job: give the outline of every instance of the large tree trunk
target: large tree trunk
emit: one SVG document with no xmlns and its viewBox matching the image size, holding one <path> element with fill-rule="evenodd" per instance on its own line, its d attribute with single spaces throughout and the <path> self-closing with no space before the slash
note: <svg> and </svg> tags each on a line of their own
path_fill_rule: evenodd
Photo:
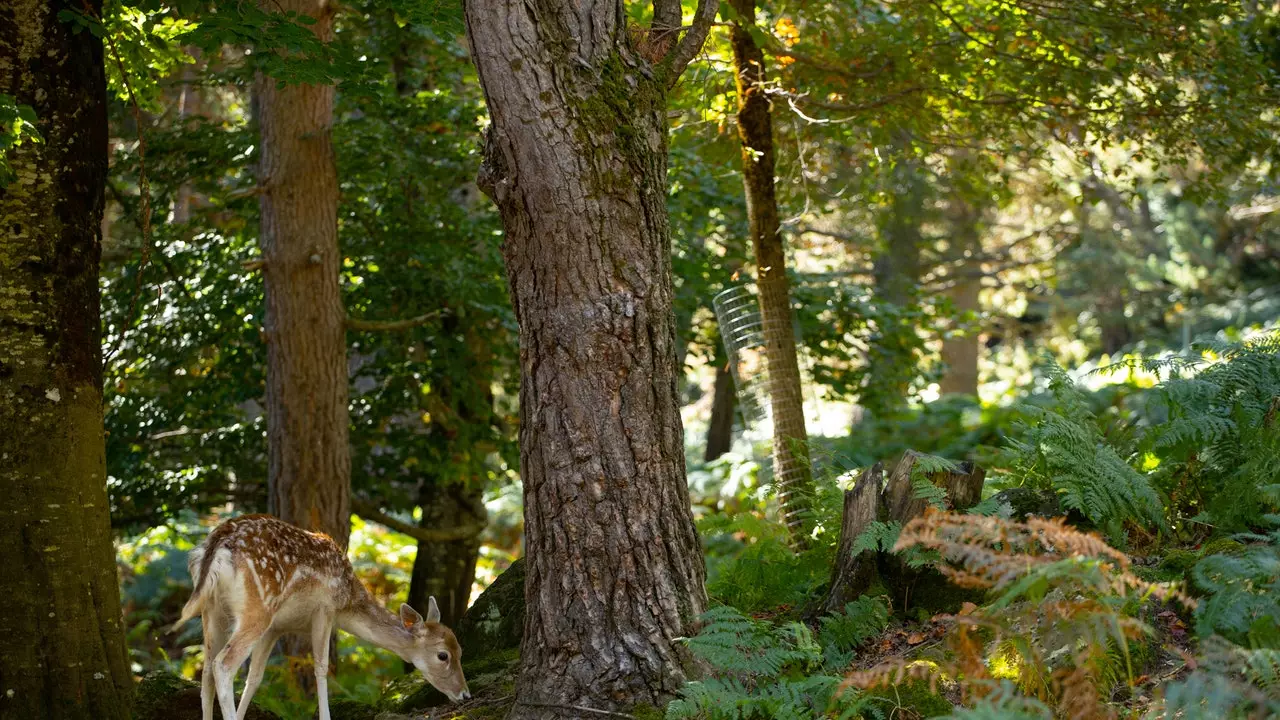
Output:
<svg viewBox="0 0 1280 720">
<path fill-rule="evenodd" d="M 496 200 L 506 231 L 504 250 L 511 296 L 520 330 L 521 471 L 525 496 L 527 607 L 516 705 L 509 718 L 600 718 L 600 711 L 626 711 L 636 703 L 661 703 L 675 694 L 687 679 L 678 641 L 705 606 L 705 569 L 689 503 L 678 401 L 670 242 L 666 208 L 666 89 L 680 63 L 650 64 L 630 40 L 621 0 L 467 0 L 465 19 L 492 121 L 479 185 Z"/>
<path fill-rule="evenodd" d="M 337 236 L 338 183 L 331 136 L 334 95 L 333 86 L 295 85 L 279 88 L 273 78 L 261 77 L 256 85 L 261 133 L 261 244 L 266 303 L 265 324 L 268 352 L 267 407 L 269 507 L 272 513 L 293 524 L 327 533 L 344 549 L 349 539 L 350 452 L 348 442 L 348 378 L 343 307 L 338 282 L 340 259 Z M 331 8 L 322 0 L 271 0 L 268 10 L 300 12 L 317 20 L 310 28 L 324 41 L 331 39 Z"/>
<path fill-rule="evenodd" d="M 60 11 L 100 13 L 101 3 L 18 1 L 0 4 L 0 92 L 34 108 L 44 143 L 27 143 L 6 154 L 15 179 L 0 191 L 0 485 L 5 491 L 0 538 L 0 718 L 115 720 L 130 718 L 133 687 L 125 650 L 107 495 L 103 428 L 101 327 L 98 282 L 104 187 L 107 173 L 106 86 L 102 42 L 89 33 L 72 34 L 73 25 L 57 19 Z"/>
<path fill-rule="evenodd" d="M 743 172 L 750 230 L 757 267 L 757 284 L 765 349 L 766 370 L 773 431 L 773 472 L 779 488 L 784 518 L 796 541 L 803 543 L 810 520 L 807 512 L 813 492 L 808 443 L 784 249 L 774 182 L 775 162 L 770 101 L 765 93 L 764 55 L 744 23 L 755 23 L 755 0 L 731 0 L 739 18 L 730 31 L 737 81 L 739 134 L 742 142 Z"/>
</svg>

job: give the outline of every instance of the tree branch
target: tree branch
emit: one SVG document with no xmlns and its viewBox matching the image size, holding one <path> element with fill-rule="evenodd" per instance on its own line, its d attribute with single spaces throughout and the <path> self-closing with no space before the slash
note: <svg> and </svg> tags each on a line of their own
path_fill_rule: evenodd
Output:
<svg viewBox="0 0 1280 720">
<path fill-rule="evenodd" d="M 355 318 L 348 316 L 345 321 L 346 328 L 353 331 L 370 332 L 387 332 L 402 331 L 423 325 L 439 317 L 445 313 L 442 309 L 408 319 L 389 321 L 378 321 Z"/>
<path fill-rule="evenodd" d="M 354 496 L 350 499 L 353 513 L 367 520 L 382 525 L 387 528 L 423 542 L 444 542 L 470 539 L 483 532 L 485 525 L 468 525 L 445 529 L 422 528 L 399 520 L 381 511 L 376 504 Z"/>
<path fill-rule="evenodd" d="M 719 7 L 719 0 L 698 0 L 692 22 L 684 36 L 678 41 L 666 56 L 669 63 L 669 86 L 674 86 L 690 62 L 701 50 L 712 26 Z M 659 3 L 655 3 L 655 14 L 658 8 Z M 654 31 L 661 30 L 655 26 Z"/>
</svg>

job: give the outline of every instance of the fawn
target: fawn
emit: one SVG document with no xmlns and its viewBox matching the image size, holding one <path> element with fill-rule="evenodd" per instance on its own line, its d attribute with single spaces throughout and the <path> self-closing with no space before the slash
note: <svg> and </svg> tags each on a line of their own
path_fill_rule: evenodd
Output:
<svg viewBox="0 0 1280 720">
<path fill-rule="evenodd" d="M 307 531 L 268 515 L 248 515 L 227 520 L 212 531 L 203 544 L 190 553 L 188 565 L 195 588 L 172 632 L 199 613 L 203 627 L 204 663 L 201 692 L 203 720 L 212 720 L 215 692 L 223 720 L 243 720 L 276 640 L 284 633 L 309 634 L 312 641 L 319 720 L 331 720 L 327 700 L 327 675 L 330 637 L 334 626 L 393 652 L 414 665 L 431 684 L 455 701 L 471 698 L 460 663 L 461 649 L 452 631 L 439 623 L 440 613 L 434 597 L 430 599 L 426 619 L 407 604 L 401 604 L 398 617 L 379 605 L 356 576 L 345 554 L 327 535 Z M 237 710 L 233 685 L 240 667 L 251 654 L 249 671 Z"/>
</svg>

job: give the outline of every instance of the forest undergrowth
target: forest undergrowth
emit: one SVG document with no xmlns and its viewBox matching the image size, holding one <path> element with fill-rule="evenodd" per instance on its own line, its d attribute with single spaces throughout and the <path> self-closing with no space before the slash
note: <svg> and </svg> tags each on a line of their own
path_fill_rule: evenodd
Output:
<svg viewBox="0 0 1280 720">
<path fill-rule="evenodd" d="M 710 670 L 669 707 L 667 717 L 736 720 L 759 718 L 1266 718 L 1280 715 L 1280 337 L 1272 336 L 1247 343 L 1201 346 L 1198 355 L 1126 360 L 1094 372 L 1118 377 L 1128 392 L 1091 392 L 1056 364 L 1043 367 L 1046 387 L 1002 417 L 1002 446 L 968 449 L 991 466 L 985 500 L 965 514 L 948 511 L 936 488 L 917 486 L 917 495 L 932 505 L 925 515 L 903 525 L 877 521 L 856 542 L 853 552 L 876 551 L 881 571 L 902 558 L 919 571 L 881 580 L 842 612 L 814 618 L 805 605 L 824 593 L 840 520 L 839 491 L 831 481 L 814 504 L 817 530 L 810 547 L 797 552 L 761 508 L 703 518 L 714 607 L 687 646 Z M 959 592 L 916 595 L 910 608 L 897 603 L 894 582 L 924 582 L 930 572 L 940 572 Z M 931 435 L 954 452 L 954 432 Z M 1027 496 L 1039 503 L 1028 514 Z"/>
<path fill-rule="evenodd" d="M 876 428 L 830 449 L 812 504 L 814 534 L 800 551 L 780 521 L 767 483 L 725 460 L 705 474 L 733 488 L 725 495 L 712 480 L 695 489 L 712 605 L 695 636 L 684 638 L 699 675 L 664 711 L 673 720 L 992 718 L 1266 718 L 1280 715 L 1280 336 L 1246 343 L 1202 346 L 1195 357 L 1133 358 L 1075 378 L 1053 363 L 1042 366 L 1043 387 L 1013 407 L 984 412 L 981 428 L 960 428 L 945 402 L 934 419 L 927 408 L 908 427 L 946 426 L 912 434 L 919 451 L 913 491 L 928 509 L 910 522 L 896 523 L 883 514 L 853 543 L 853 552 L 873 555 L 879 574 L 868 590 L 833 614 L 814 610 L 831 582 L 844 490 L 874 446 L 897 448 L 892 428 Z M 184 595 L 182 564 L 210 524 L 191 514 L 121 544 L 120 561 L 135 673 L 161 668 L 193 678 L 201 660 L 197 635 L 159 641 L 151 630 L 174 614 Z M 340 644 L 334 696 L 355 719 L 394 709 L 415 717 L 498 717 L 514 683 L 512 656 L 473 659 L 491 688 L 476 700 L 482 710 L 412 708 L 395 657 L 348 640 Z M 351 550 L 357 573 L 386 604 L 400 602 L 412 563 L 413 542 L 376 525 L 355 524 Z M 989 472 L 982 502 L 955 513 L 942 489 L 928 482 L 929 473 L 954 467 L 963 456 L 979 460 Z M 309 700 L 289 665 L 272 663 L 258 703 L 282 717 L 305 717 Z M 1112 383 L 1090 391 L 1086 382 L 1104 376 Z M 506 559 L 481 563 L 492 573 L 506 566 Z"/>
</svg>

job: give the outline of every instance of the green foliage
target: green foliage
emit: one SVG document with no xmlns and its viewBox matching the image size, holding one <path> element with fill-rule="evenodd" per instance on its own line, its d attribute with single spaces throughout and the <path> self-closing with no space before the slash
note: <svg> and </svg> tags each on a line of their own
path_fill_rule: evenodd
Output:
<svg viewBox="0 0 1280 720">
<path fill-rule="evenodd" d="M 1123 522 L 1134 521 L 1151 528 L 1164 527 L 1163 503 L 1146 476 L 1128 464 L 1114 447 L 1105 441 L 1097 425 L 1097 418 L 1088 407 L 1084 396 L 1060 366 L 1049 364 L 1046 368 L 1050 389 L 1056 402 L 1051 408 L 1022 406 L 1026 417 L 1018 437 L 1008 439 L 1009 448 L 1004 458 L 1010 468 L 1006 482 L 1011 485 L 1025 485 L 1035 488 L 1051 488 L 1061 494 L 1063 505 L 1079 512 L 1116 538 L 1123 537 Z"/>
<path fill-rule="evenodd" d="M 669 719 L 698 718 L 706 720 L 767 720 L 771 718 L 856 717 L 866 704 L 854 692 L 839 692 L 842 679 L 838 673 L 847 665 L 856 646 L 882 631 L 887 621 L 887 607 L 875 600 L 863 598 L 846 606 L 843 613 L 823 619 L 817 638 L 806 625 L 795 622 L 780 624 L 754 620 L 729 607 L 714 608 L 703 615 L 704 627 L 697 635 L 685 640 L 689 650 L 713 669 L 711 677 L 687 685 L 666 712 Z"/>
<path fill-rule="evenodd" d="M 827 580 L 830 570 L 831 549 L 823 544 L 817 543 L 800 553 L 793 550 L 786 526 L 749 512 L 742 512 L 732 516 L 718 515 L 708 516 L 699 523 L 707 553 L 707 589 L 710 599 L 747 611 L 762 611 L 785 605 L 795 606 L 805 602 L 819 585 Z"/>
<path fill-rule="evenodd" d="M 1194 670 L 1185 677 L 1171 682 L 1160 688 L 1161 696 L 1147 717 L 1153 718 L 1178 718 L 1188 720 L 1241 720 L 1280 716 L 1280 649 L 1247 649 L 1227 643 L 1220 638 L 1211 638 L 1205 646 Z"/>
<path fill-rule="evenodd" d="M 859 646 L 884 630 L 889 620 L 888 608 L 881 600 L 864 595 L 847 604 L 841 612 L 831 614 L 820 618 L 818 640 L 823 649 L 825 666 L 831 668 L 847 667 L 852 661 Z"/>
<path fill-rule="evenodd" d="M 1197 346 L 1200 351 L 1214 357 L 1213 363 L 1202 360 L 1185 364 L 1199 370 L 1189 377 L 1173 377 L 1157 386 L 1153 412 L 1163 414 L 1148 434 L 1146 444 L 1160 459 L 1157 477 L 1180 501 L 1178 510 L 1225 531 L 1246 530 L 1256 525 L 1265 513 L 1280 510 L 1280 361 L 1280 333 L 1249 342 Z"/>
<path fill-rule="evenodd" d="M 867 551 L 886 552 L 892 552 L 902 528 L 901 523 L 894 521 L 875 521 L 868 526 L 854 541 L 852 553 L 857 554 Z"/>
<path fill-rule="evenodd" d="M 945 716 L 945 720 L 1049 720 L 1054 717 L 1052 710 L 1039 699 L 1022 694 L 1014 683 L 1006 680 L 993 682 L 989 694 L 975 701 L 971 707 L 957 708 Z"/>
<path fill-rule="evenodd" d="M 10 150 L 26 142 L 43 142 L 36 126 L 37 119 L 33 109 L 27 105 L 18 104 L 13 97 L 0 92 L 0 190 L 15 178 L 7 161 L 7 156 Z"/>
<path fill-rule="evenodd" d="M 1280 649 L 1280 528 L 1265 535 L 1246 535 L 1237 537 L 1256 542 L 1238 553 L 1208 555 L 1193 568 L 1192 576 L 1197 586 L 1208 594 L 1196 608 L 1197 631 L 1203 635 L 1219 634 L 1244 647 Z M 1280 527 L 1280 516 L 1269 516 L 1270 520 Z"/>
</svg>

